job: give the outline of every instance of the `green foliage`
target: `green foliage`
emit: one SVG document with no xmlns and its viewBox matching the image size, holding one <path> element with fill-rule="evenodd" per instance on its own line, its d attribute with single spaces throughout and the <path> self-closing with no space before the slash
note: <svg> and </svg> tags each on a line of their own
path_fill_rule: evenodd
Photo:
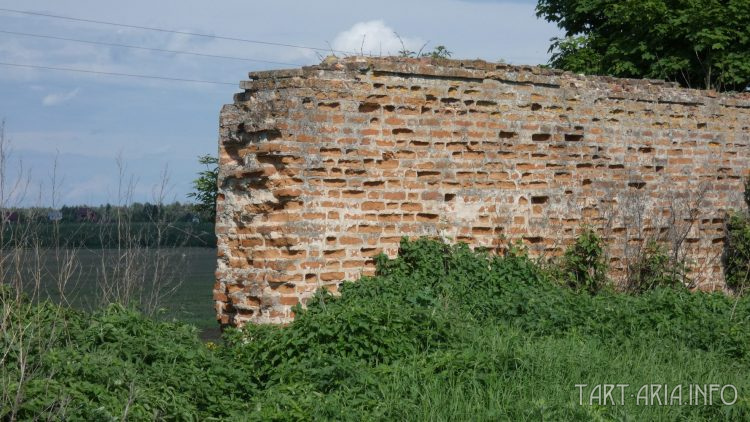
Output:
<svg viewBox="0 0 750 422">
<path fill-rule="evenodd" d="M 65 321 L 65 331 L 39 332 L 54 344 L 33 354 L 48 376 L 28 381 L 20 419 L 56 417 L 55 409 L 65 409 L 66 420 L 121 419 L 127 406 L 129 419 L 206 420 L 210 418 L 232 420 L 692 420 L 718 419 L 745 420 L 750 416 L 750 402 L 742 398 L 733 406 L 636 406 L 632 399 L 621 406 L 580 406 L 574 384 L 616 382 L 638 385 L 654 383 L 714 383 L 735 385 L 741 393 L 750 387 L 750 298 L 735 301 L 720 294 L 692 294 L 682 290 L 656 288 L 635 296 L 603 290 L 596 295 L 561 287 L 521 250 L 499 256 L 473 251 L 464 244 L 450 246 L 431 240 L 402 241 L 398 258 L 377 257 L 377 275 L 342 285 L 338 297 L 321 290 L 287 327 L 249 325 L 240 330 L 228 329 L 220 346 L 205 347 L 197 340 L 195 330 L 179 323 L 157 323 L 122 307 L 111 307 L 92 314 L 56 314 L 40 321 L 40 330 L 54 321 Z M 5 389 L 14 378 L 10 372 L 0 380 Z M 47 316 L 50 309 L 24 304 Z M 5 404 L 0 404 L 0 420 L 7 417 Z M 589 233 L 582 245 L 596 242 Z M 579 248 L 596 256 L 596 248 Z M 2 370 L 12 371 L 16 364 L 7 364 Z"/>
<path fill-rule="evenodd" d="M 445 46 L 441 45 L 436 46 L 432 51 L 426 52 L 418 52 L 412 51 L 408 49 L 402 44 L 402 49 L 398 53 L 400 57 L 429 57 L 435 59 L 447 59 L 451 57 L 453 53 L 446 48 Z"/>
<path fill-rule="evenodd" d="M 213 222 L 216 218 L 216 203 L 218 192 L 218 158 L 208 155 L 199 156 L 199 163 L 205 166 L 205 170 L 198 173 L 199 177 L 193 181 L 193 187 L 195 191 L 188 194 L 188 197 L 195 198 L 197 201 L 194 208 L 207 220 Z"/>
<path fill-rule="evenodd" d="M 34 235 L 32 239 L 28 235 L 29 226 L 6 225 L 2 228 L 3 232 L 3 241 L 8 247 L 13 245 L 20 246 L 19 242 L 31 242 L 41 247 L 64 247 L 97 249 L 116 248 L 120 245 L 126 244 L 133 247 L 216 247 L 216 240 L 213 222 L 196 224 L 185 222 L 178 222 L 165 224 L 161 227 L 154 223 L 130 223 L 119 226 L 115 223 L 105 223 L 83 222 L 79 223 L 38 224 L 32 226 Z"/>
<path fill-rule="evenodd" d="M 435 58 L 441 58 L 446 59 L 451 57 L 452 56 L 452 52 L 448 50 L 445 46 L 441 45 L 437 45 L 431 52 L 424 53 L 423 55 L 428 57 Z"/>
<path fill-rule="evenodd" d="M 676 81 L 688 87 L 727 90 L 743 90 L 750 82 L 750 2 L 746 0 L 699 0 L 689 1 L 655 0 L 622 1 L 617 0 L 538 0 L 537 16 L 555 23 L 565 31 L 565 38 L 553 38 L 551 65 L 562 69 L 591 74 L 605 74 L 622 77 L 655 78 Z"/>
<path fill-rule="evenodd" d="M 640 257 L 629 269 L 629 287 L 633 292 L 640 293 L 660 287 L 665 287 L 676 288 L 685 286 L 686 277 L 689 269 L 682 263 L 675 263 L 667 254 L 664 246 L 654 241 L 650 241 L 645 246 Z"/>
<path fill-rule="evenodd" d="M 750 287 L 750 220 L 745 214 L 734 213 L 729 216 L 726 229 L 727 233 L 724 256 L 726 284 L 730 287 L 741 292 Z"/>
<path fill-rule="evenodd" d="M 562 262 L 561 267 L 565 280 L 569 286 L 579 290 L 585 290 L 591 293 L 595 293 L 601 289 L 605 282 L 606 272 L 606 264 L 602 242 L 598 235 L 592 230 L 587 228 L 579 235 L 574 244 L 569 247 L 565 252 Z"/>
</svg>

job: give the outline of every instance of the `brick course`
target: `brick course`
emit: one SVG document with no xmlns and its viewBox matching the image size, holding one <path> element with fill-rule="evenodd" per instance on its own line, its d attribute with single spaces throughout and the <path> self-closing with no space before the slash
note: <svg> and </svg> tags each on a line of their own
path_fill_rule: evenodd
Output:
<svg viewBox="0 0 750 422">
<path fill-rule="evenodd" d="M 242 93 L 222 109 L 220 120 L 220 165 L 217 228 L 219 255 L 214 296 L 219 322 L 239 326 L 246 322 L 283 323 L 293 318 L 291 307 L 323 287 L 335 291 L 340 281 L 373 273 L 373 257 L 381 252 L 394 256 L 401 236 L 432 236 L 502 251 L 510 240 L 521 240 L 537 255 L 558 256 L 586 224 L 594 228 L 607 240 L 612 278 L 621 280 L 633 249 L 646 238 L 659 236 L 679 246 L 693 262 L 696 281 L 702 289 L 723 288 L 721 263 L 725 210 L 742 208 L 743 177 L 749 175 L 750 95 L 683 89 L 666 82 L 581 76 L 547 69 L 470 61 L 354 57 L 298 69 L 250 73 L 250 80 L 241 82 Z"/>
</svg>

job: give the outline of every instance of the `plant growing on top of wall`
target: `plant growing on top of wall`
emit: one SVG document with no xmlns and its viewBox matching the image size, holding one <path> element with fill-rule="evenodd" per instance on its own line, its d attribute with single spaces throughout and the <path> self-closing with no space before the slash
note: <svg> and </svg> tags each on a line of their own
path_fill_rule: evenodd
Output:
<svg viewBox="0 0 750 422">
<path fill-rule="evenodd" d="M 604 250 L 601 239 L 591 228 L 585 228 L 573 244 L 565 252 L 562 260 L 561 271 L 563 280 L 569 286 L 577 290 L 585 290 L 591 293 L 595 293 L 601 289 L 605 281 L 606 273 L 606 264 Z"/>
</svg>

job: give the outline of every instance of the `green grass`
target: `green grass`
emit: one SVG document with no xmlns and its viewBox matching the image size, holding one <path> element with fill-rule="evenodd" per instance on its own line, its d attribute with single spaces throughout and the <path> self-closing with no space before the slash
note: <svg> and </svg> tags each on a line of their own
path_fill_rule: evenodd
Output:
<svg viewBox="0 0 750 422">
<path fill-rule="evenodd" d="M 160 224 L 144 222 L 135 222 L 124 224 L 118 227 L 117 223 L 96 223 L 92 222 L 70 223 L 54 223 L 45 222 L 32 224 L 10 224 L 4 225 L 3 239 L 10 245 L 14 245 L 25 240 L 32 239 L 42 247 L 71 247 L 96 249 L 117 247 L 119 242 L 122 245 L 181 247 L 216 247 L 216 240 L 213 223 L 198 223 L 176 222 Z M 33 232 L 33 236 L 29 236 L 29 231 Z"/>
<path fill-rule="evenodd" d="M 50 337 L 48 323 L 38 323 L 39 338 L 53 338 L 54 348 L 30 354 L 41 369 L 38 382 L 28 382 L 21 419 L 50 414 L 64 404 L 69 419 L 119 419 L 127 408 L 132 419 L 205 420 L 211 418 L 230 420 L 547 420 L 551 421 L 630 420 L 749 420 L 750 408 L 750 300 L 661 288 L 633 296 L 607 290 L 594 294 L 563 287 L 524 255 L 496 257 L 470 251 L 467 246 L 448 246 L 432 241 L 403 242 L 398 259 L 378 258 L 378 275 L 344 285 L 338 298 L 321 291 L 287 327 L 249 326 L 242 330 L 229 330 L 219 346 L 199 342 L 196 329 L 188 325 L 152 321 L 119 306 L 84 314 L 50 306 L 25 308 L 45 321 L 65 321 L 65 329 Z M 605 384 L 629 384 L 628 394 L 635 394 L 642 384 L 733 384 L 740 394 L 736 404 L 726 407 L 716 398 L 712 406 L 645 406 L 628 396 L 622 405 L 581 404 L 576 384 Z M 3 383 L 13 379 L 15 351 L 4 367 Z"/>
<path fill-rule="evenodd" d="M 194 325 L 200 329 L 214 332 L 218 330 L 212 296 L 212 289 L 215 278 L 214 272 L 216 267 L 216 248 L 186 248 L 160 248 L 158 252 L 165 256 L 165 278 L 158 281 L 177 288 L 162 304 L 159 318 L 163 320 L 177 320 Z M 72 255 L 76 265 L 75 271 L 65 290 L 65 297 L 70 305 L 81 310 L 94 311 L 98 305 L 101 275 L 103 265 L 109 271 L 112 263 L 125 253 L 114 249 L 64 249 L 60 250 L 44 250 L 39 257 L 39 266 L 34 257 L 28 256 L 32 260 L 26 270 L 41 268 L 41 285 L 42 299 L 49 299 L 56 303 L 61 301 L 56 282 L 59 271 L 58 267 Z M 153 255 L 156 250 L 143 250 L 144 254 Z M 25 290 L 32 291 L 35 286 L 27 285 Z"/>
</svg>

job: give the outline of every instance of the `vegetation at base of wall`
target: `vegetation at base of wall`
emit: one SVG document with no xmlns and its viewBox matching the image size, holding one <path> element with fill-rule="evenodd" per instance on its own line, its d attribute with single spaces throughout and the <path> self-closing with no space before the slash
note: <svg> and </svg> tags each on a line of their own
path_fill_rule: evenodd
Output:
<svg viewBox="0 0 750 422">
<path fill-rule="evenodd" d="M 702 420 L 747 420 L 750 416 L 750 378 L 750 299 L 659 287 L 634 295 L 603 290 L 592 296 L 588 290 L 563 287 L 546 270 L 521 252 L 498 256 L 424 239 L 402 242 L 398 258 L 377 257 L 377 275 L 341 285 L 339 297 L 320 290 L 286 327 L 248 325 L 243 330 L 228 330 L 221 344 L 201 344 L 194 328 L 183 324 L 156 322 L 117 304 L 93 313 L 76 312 L 55 305 L 25 302 L 3 289 L 0 350 L 5 350 L 0 367 L 3 396 L 0 405 L 0 419 L 50 419 L 277 420 Z M 644 405 L 628 394 L 623 405 L 589 404 L 591 386 L 606 383 L 629 384 L 633 395 L 643 385 L 732 384 L 740 395 L 730 407 L 715 399 L 713 405 Z M 575 384 L 587 384 L 583 398 Z"/>
<path fill-rule="evenodd" d="M 746 214 L 734 213 L 729 216 L 727 224 L 727 239 L 725 249 L 725 279 L 728 286 L 743 294 L 750 286 L 750 219 Z"/>
<path fill-rule="evenodd" d="M 606 273 L 607 267 L 604 250 L 604 246 L 600 237 L 591 228 L 585 228 L 573 244 L 565 251 L 560 268 L 563 280 L 572 288 L 580 290 L 586 290 L 591 293 L 595 293 L 603 287 L 606 281 Z"/>
<path fill-rule="evenodd" d="M 673 262 L 667 252 L 665 246 L 653 240 L 651 240 L 645 245 L 637 259 L 629 268 L 628 288 L 633 292 L 640 293 L 660 287 L 677 288 L 684 288 L 687 284 L 687 276 L 689 272 L 689 268 L 682 262 Z"/>
</svg>

